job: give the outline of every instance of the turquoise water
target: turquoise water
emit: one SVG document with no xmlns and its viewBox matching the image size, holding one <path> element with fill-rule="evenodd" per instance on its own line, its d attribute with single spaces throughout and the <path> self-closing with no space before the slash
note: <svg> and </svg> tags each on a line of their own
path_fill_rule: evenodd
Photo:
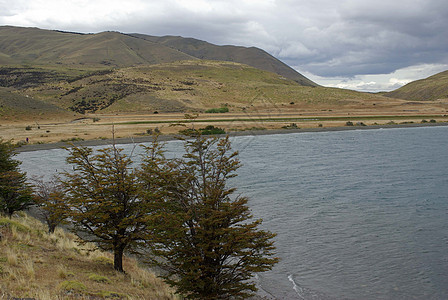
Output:
<svg viewBox="0 0 448 300">
<path fill-rule="evenodd" d="M 262 289 L 279 299 L 448 299 L 448 127 L 414 128 L 368 130 L 237 137 L 232 138 L 234 149 L 239 150 L 243 167 L 238 171 L 239 176 L 229 183 L 238 187 L 238 192 L 251 198 L 249 204 L 256 218 L 264 218 L 263 227 L 278 234 L 276 238 L 277 252 L 282 261 L 272 270 L 256 277 Z M 17 157 L 23 161 L 22 168 L 31 175 L 47 174 L 67 168 L 64 164 L 65 150 L 54 150 L 20 153 Z M 181 143 L 171 141 L 168 146 L 172 155 L 180 155 Z M 124 145 L 130 153 L 132 145 Z"/>
</svg>

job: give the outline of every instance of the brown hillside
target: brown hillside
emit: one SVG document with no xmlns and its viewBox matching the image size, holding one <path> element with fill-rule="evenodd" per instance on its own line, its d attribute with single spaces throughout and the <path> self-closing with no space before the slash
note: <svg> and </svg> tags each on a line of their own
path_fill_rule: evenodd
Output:
<svg viewBox="0 0 448 300">
<path fill-rule="evenodd" d="M 0 62 L 10 65 L 14 64 L 61 65 L 78 65 L 125 67 L 142 64 L 154 64 L 195 58 L 157 43 L 116 32 L 105 32 L 97 34 L 82 34 L 45 30 L 34 28 L 23 28 L 4 26 L 0 28 Z"/>
<path fill-rule="evenodd" d="M 426 101 L 432 101 L 440 99 L 448 99 L 448 70 L 440 73 L 436 74 L 425 79 L 414 81 L 398 89 L 383 95 L 393 98 L 397 98 L 409 100 Z"/>
<path fill-rule="evenodd" d="M 73 112 L 69 112 L 57 106 L 36 99 L 28 95 L 24 96 L 16 93 L 10 89 L 0 87 L 0 118 L 4 121 L 12 121 L 25 118 L 29 120 L 30 122 L 44 119 L 48 120 L 53 118 L 62 119 L 69 119 L 77 115 Z"/>
<path fill-rule="evenodd" d="M 253 47 L 248 48 L 237 46 L 219 46 L 203 41 L 191 38 L 186 38 L 175 36 L 158 37 L 139 34 L 132 35 L 154 42 L 162 44 L 197 58 L 202 59 L 235 62 L 248 65 L 259 69 L 275 73 L 283 76 L 305 86 L 318 86 L 313 82 L 290 67 L 261 49 Z"/>
</svg>

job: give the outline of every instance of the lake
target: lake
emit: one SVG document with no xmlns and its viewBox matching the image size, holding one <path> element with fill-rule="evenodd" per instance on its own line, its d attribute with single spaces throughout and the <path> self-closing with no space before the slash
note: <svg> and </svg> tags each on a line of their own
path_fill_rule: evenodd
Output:
<svg viewBox="0 0 448 300">
<path fill-rule="evenodd" d="M 279 299 L 448 299 L 448 126 L 409 128 L 362 130 L 231 137 L 233 148 L 239 151 L 243 166 L 230 184 L 238 188 L 238 192 L 250 198 L 249 204 L 255 217 L 264 219 L 263 228 L 278 234 L 276 238 L 277 254 L 282 260 L 272 271 L 260 274 L 256 278 L 264 291 Z M 30 175 L 48 175 L 67 168 L 65 162 L 66 150 L 52 150 L 18 153 L 17 158 L 23 162 L 22 169 Z M 167 144 L 170 155 L 181 155 L 181 143 L 174 141 Z M 131 153 L 132 145 L 123 145 L 127 152 Z"/>
</svg>

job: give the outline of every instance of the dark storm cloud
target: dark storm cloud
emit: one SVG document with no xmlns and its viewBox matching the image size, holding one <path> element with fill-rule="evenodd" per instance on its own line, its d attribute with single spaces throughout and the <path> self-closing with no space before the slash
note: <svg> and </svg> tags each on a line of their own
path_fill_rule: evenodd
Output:
<svg viewBox="0 0 448 300">
<path fill-rule="evenodd" d="M 447 63 L 448 35 L 448 6 L 440 1 L 345 1 L 337 10 L 338 16 L 332 20 L 332 24 L 326 27 L 316 28 L 312 37 L 307 36 L 304 44 L 317 54 L 307 59 L 299 56 L 282 57 L 293 65 L 299 65 L 315 74 L 322 76 L 352 76 L 360 74 L 386 74 L 398 69 L 413 65 L 427 63 Z M 321 39 L 325 39 L 325 43 L 319 43 Z"/>
</svg>

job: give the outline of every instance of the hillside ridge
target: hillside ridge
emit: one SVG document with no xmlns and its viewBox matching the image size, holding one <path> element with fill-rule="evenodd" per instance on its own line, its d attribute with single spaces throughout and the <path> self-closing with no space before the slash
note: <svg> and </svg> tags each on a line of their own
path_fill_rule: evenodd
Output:
<svg viewBox="0 0 448 300">
<path fill-rule="evenodd" d="M 294 80 L 301 85 L 306 86 L 316 86 L 318 85 L 287 65 L 263 50 L 256 47 L 246 47 L 230 45 L 225 45 L 219 46 L 200 40 L 192 38 L 186 38 L 179 36 L 167 36 L 159 37 L 140 34 L 131 34 L 131 35 L 162 44 L 197 58 L 200 59 L 235 62 L 245 64 L 255 68 L 271 72 L 281 75 L 288 79 Z"/>
<path fill-rule="evenodd" d="M 443 99 L 448 99 L 448 70 L 436 74 L 429 77 L 411 82 L 402 87 L 390 92 L 384 94 L 385 96 L 393 98 L 398 98 L 407 100 L 426 101 L 433 101 Z"/>
<path fill-rule="evenodd" d="M 0 63 L 5 65 L 24 64 L 46 65 L 50 64 L 79 66 L 126 67 L 141 65 L 149 65 L 186 60 L 202 59 L 237 62 L 278 74 L 306 86 L 318 86 L 316 84 L 293 69 L 263 50 L 254 47 L 226 46 L 220 46 L 190 38 L 177 37 L 175 44 L 168 43 L 166 37 L 155 37 L 142 34 L 130 34 L 113 31 L 109 31 L 88 34 L 57 30 L 47 30 L 36 28 L 27 28 L 8 26 L 0 26 Z M 201 45 L 199 52 L 189 50 L 191 43 Z"/>
</svg>

